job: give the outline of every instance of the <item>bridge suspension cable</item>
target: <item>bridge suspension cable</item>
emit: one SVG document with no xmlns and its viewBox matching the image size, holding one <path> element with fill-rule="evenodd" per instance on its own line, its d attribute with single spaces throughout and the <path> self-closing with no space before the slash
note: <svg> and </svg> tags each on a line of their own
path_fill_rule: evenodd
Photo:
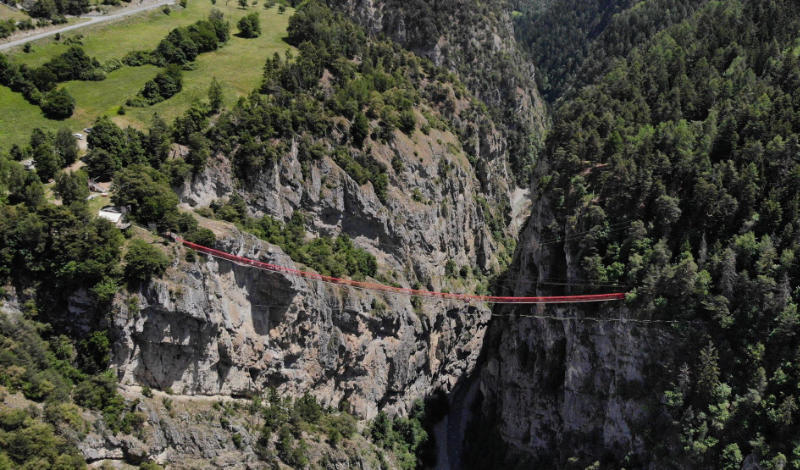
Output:
<svg viewBox="0 0 800 470">
<path fill-rule="evenodd" d="M 619 293 L 556 296 L 522 297 L 506 296 L 496 296 L 442 292 L 391 286 L 383 284 L 345 279 L 263 262 L 225 252 L 188 241 L 174 234 L 170 234 L 175 241 L 191 249 L 219 259 L 223 259 L 237 264 L 267 271 L 281 273 L 306 279 L 317 280 L 330 284 L 353 287 L 361 289 L 394 293 L 420 297 L 426 297 L 456 300 L 466 302 L 481 302 L 497 304 L 563 304 L 620 301 L 625 299 L 626 293 Z"/>
</svg>

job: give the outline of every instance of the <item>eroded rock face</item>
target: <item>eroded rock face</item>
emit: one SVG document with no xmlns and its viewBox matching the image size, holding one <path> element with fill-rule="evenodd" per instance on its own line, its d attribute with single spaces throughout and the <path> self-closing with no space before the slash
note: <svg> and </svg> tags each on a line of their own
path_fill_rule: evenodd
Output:
<svg viewBox="0 0 800 470">
<path fill-rule="evenodd" d="M 455 28 L 424 32 L 410 30 L 417 22 L 387 14 L 403 5 L 369 1 L 332 3 L 374 33 L 387 32 L 404 45 L 440 64 L 462 73 L 469 88 L 494 109 L 505 109 L 512 120 L 476 113 L 468 97 L 446 90 L 447 118 L 453 132 L 434 128 L 408 136 L 398 131 L 388 143 L 369 141 L 369 154 L 388 169 L 387 197 L 380 199 L 371 184 L 360 185 L 328 157 L 304 165 L 298 157 L 298 141 L 287 142 L 288 153 L 245 181 L 236 178 L 226 155 L 218 155 L 178 191 L 185 209 L 200 208 L 236 193 L 244 197 L 250 217 L 266 215 L 286 221 L 297 211 L 305 213 L 308 237 L 346 235 L 377 258 L 381 282 L 439 290 L 470 292 L 503 267 L 498 258 L 508 255 L 504 238 L 515 238 L 515 228 L 509 228 L 512 216 L 526 217 L 512 208 L 511 194 L 515 191 L 511 131 L 540 133 L 546 116 L 533 83 L 533 69 L 520 59 L 507 13 L 490 17 L 485 28 L 460 15 L 472 4 L 449 4 L 435 16 Z M 407 297 L 373 295 L 237 266 L 215 260 L 184 261 L 184 251 L 174 248 L 175 263 L 163 280 L 155 280 L 138 292 L 138 312 L 130 312 L 128 299 L 118 298 L 112 331 L 116 339 L 113 361 L 124 384 L 140 384 L 190 395 L 249 395 L 273 386 L 294 397 L 309 391 L 326 404 L 337 405 L 345 399 L 360 416 L 370 418 L 380 409 L 403 414 L 415 399 L 450 391 L 475 370 L 490 315 L 488 307 L 428 301 L 415 308 Z M 292 261 L 279 249 L 215 221 L 219 249 L 292 267 Z M 487 79 L 476 72 L 489 68 L 476 53 L 487 53 L 513 68 Z M 321 143 L 332 147 L 350 125 L 341 121 Z M 444 272 L 448 261 L 468 275 L 457 280 Z M 417 122 L 426 120 L 418 111 Z"/>
<path fill-rule="evenodd" d="M 523 128 L 535 138 L 542 135 L 548 124 L 546 111 L 535 82 L 535 68 L 516 43 L 510 5 L 500 0 L 481 1 L 469 0 L 410 1 L 398 0 L 328 0 L 328 4 L 340 10 L 358 22 L 370 33 L 386 35 L 413 52 L 430 59 L 434 64 L 456 71 L 474 93 L 489 106 L 495 108 L 511 128 Z"/>
<path fill-rule="evenodd" d="M 650 387 L 651 374 L 662 369 L 658 365 L 670 343 L 670 335 L 658 330 L 629 323 L 582 321 L 560 321 L 519 318 L 509 318 L 499 322 L 489 341 L 490 356 L 481 373 L 481 390 L 486 400 L 483 405 L 484 412 L 496 421 L 499 434 L 516 455 L 511 460 L 528 461 L 560 468 L 573 456 L 591 465 L 593 455 L 613 454 L 619 458 L 643 451 L 646 436 L 654 422 L 646 404 L 658 404 L 658 391 Z M 615 316 L 626 312 L 612 309 L 595 310 L 547 307 L 538 310 L 548 315 L 573 317 L 594 314 Z"/>
<path fill-rule="evenodd" d="M 115 348 L 114 361 L 123 384 L 140 384 L 185 394 L 242 396 L 261 392 L 270 386 L 295 397 L 309 391 L 324 403 L 336 406 L 345 399 L 359 416 L 370 418 L 380 410 L 403 414 L 414 400 L 451 389 L 475 368 L 490 313 L 486 306 L 427 300 L 415 309 L 409 297 L 368 293 L 262 271 L 200 256 L 197 261 L 186 263 L 184 251 L 173 246 L 175 263 L 163 279 L 153 281 L 138 292 L 138 312 L 130 311 L 128 299 L 118 299 L 114 324 Z M 392 169 L 391 160 L 399 157 L 405 163 L 390 170 L 390 186 L 384 202 L 379 200 L 370 183 L 359 185 L 329 158 L 315 163 L 304 175 L 294 150 L 246 186 L 230 177 L 230 164 L 223 155 L 183 188 L 182 199 L 187 206 L 201 206 L 239 190 L 253 216 L 268 215 L 286 221 L 296 209 L 305 212 L 310 236 L 346 234 L 377 257 L 381 279 L 408 287 L 418 284 L 424 288 L 471 291 L 479 281 L 471 277 L 455 281 L 444 274 L 448 260 L 477 273 L 497 269 L 498 244 L 486 225 L 492 210 L 508 209 L 509 186 L 504 179 L 504 159 L 486 155 L 488 191 L 484 191 L 465 155 L 455 152 L 455 136 L 433 129 L 428 136 L 418 132 L 410 138 L 398 132 L 392 144 L 374 145 L 372 155 Z M 295 266 L 280 249 L 218 221 L 205 222 L 217 231 L 218 249 L 284 266 Z"/>
<path fill-rule="evenodd" d="M 184 394 L 244 396 L 273 387 L 293 397 L 310 390 L 322 403 L 336 406 L 345 398 L 359 415 L 372 418 L 380 408 L 402 413 L 411 402 L 436 390 L 448 391 L 475 365 L 490 312 L 484 307 L 459 306 L 430 301 L 423 313 L 416 313 L 408 297 L 376 295 L 255 269 L 201 256 L 195 263 L 177 262 L 165 280 L 154 281 L 139 294 L 139 313 L 129 311 L 128 305 L 120 305 L 114 323 L 119 338 L 115 344 L 115 360 L 123 384 L 140 384 Z M 294 268 L 294 263 L 279 250 L 243 233 L 220 241 L 220 248 L 240 255 Z M 372 308 L 379 303 L 386 305 L 383 309 Z M 177 257 L 182 250 L 175 248 Z"/>
<path fill-rule="evenodd" d="M 494 320 L 486 339 L 486 361 L 480 371 L 480 386 L 483 399 L 478 423 L 491 424 L 508 447 L 508 452 L 498 459 L 510 462 L 524 462 L 544 468 L 565 468 L 572 457 L 582 468 L 604 456 L 612 456 L 620 461 L 627 455 L 647 461 L 645 439 L 653 439 L 660 422 L 663 430 L 666 419 L 660 412 L 661 389 L 657 386 L 665 368 L 672 363 L 671 352 L 676 340 L 675 331 L 662 324 L 645 324 L 614 320 L 634 316 L 622 303 L 564 306 L 518 306 L 498 309 L 495 313 L 502 316 Z M 552 267 L 561 267 L 569 280 L 577 278 L 577 269 L 568 250 L 560 252 L 560 245 L 541 243 L 543 229 L 553 218 L 545 208 L 552 207 L 544 198 L 534 204 L 532 217 L 520 237 L 517 259 L 511 270 L 515 295 L 548 295 L 531 287 L 531 281 L 553 278 Z M 528 318 L 524 315 L 576 318 L 580 320 Z"/>
</svg>

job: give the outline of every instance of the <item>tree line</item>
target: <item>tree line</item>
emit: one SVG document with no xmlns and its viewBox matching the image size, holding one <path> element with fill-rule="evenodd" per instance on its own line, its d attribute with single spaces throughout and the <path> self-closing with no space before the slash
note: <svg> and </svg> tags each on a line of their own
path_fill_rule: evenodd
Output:
<svg viewBox="0 0 800 470">
<path fill-rule="evenodd" d="M 665 360 L 669 373 L 660 386 L 663 393 L 647 424 L 660 431 L 648 443 L 653 460 L 676 467 L 739 468 L 745 456 L 752 455 L 764 469 L 800 465 L 798 391 L 800 372 L 796 365 L 800 270 L 800 193 L 800 104 L 797 92 L 800 80 L 796 33 L 800 25 L 800 9 L 794 1 L 771 0 L 760 2 L 707 2 L 687 18 L 645 38 L 628 53 L 607 65 L 607 72 L 558 105 L 551 135 L 547 139 L 547 164 L 539 168 L 535 188 L 554 218 L 540 236 L 560 242 L 577 263 L 581 277 L 597 283 L 625 284 L 632 287 L 628 305 L 633 315 L 648 318 L 700 321 L 703 325 L 679 331 L 684 343 Z M 556 256 L 548 272 L 566 274 L 567 263 Z"/>
</svg>

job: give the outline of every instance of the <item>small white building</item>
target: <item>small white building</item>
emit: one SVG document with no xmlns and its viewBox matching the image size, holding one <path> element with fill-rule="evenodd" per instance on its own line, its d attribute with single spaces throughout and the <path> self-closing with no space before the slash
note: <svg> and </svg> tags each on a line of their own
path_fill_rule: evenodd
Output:
<svg viewBox="0 0 800 470">
<path fill-rule="evenodd" d="M 20 162 L 26 170 L 31 171 L 35 170 L 36 168 L 34 160 L 30 158 L 20 161 Z"/>
<path fill-rule="evenodd" d="M 98 216 L 107 220 L 115 224 L 118 228 L 123 229 L 128 228 L 131 224 L 127 220 L 125 216 L 127 211 L 124 207 L 110 206 L 106 206 L 99 209 Z"/>
</svg>

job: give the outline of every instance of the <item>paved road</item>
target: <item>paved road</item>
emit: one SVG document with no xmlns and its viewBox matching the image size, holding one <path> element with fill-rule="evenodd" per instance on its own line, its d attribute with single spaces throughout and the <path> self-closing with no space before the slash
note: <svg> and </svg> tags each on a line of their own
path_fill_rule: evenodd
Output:
<svg viewBox="0 0 800 470">
<path fill-rule="evenodd" d="M 113 14 L 101 16 L 81 17 L 84 18 L 89 18 L 89 20 L 78 24 L 75 24 L 29 36 L 16 40 L 0 44 L 0 51 L 5 50 L 36 40 L 51 36 L 56 34 L 74 30 L 88 26 L 121 18 L 166 5 L 171 5 L 175 3 L 175 0 L 159 0 L 158 2 L 134 8 L 124 10 Z"/>
</svg>

